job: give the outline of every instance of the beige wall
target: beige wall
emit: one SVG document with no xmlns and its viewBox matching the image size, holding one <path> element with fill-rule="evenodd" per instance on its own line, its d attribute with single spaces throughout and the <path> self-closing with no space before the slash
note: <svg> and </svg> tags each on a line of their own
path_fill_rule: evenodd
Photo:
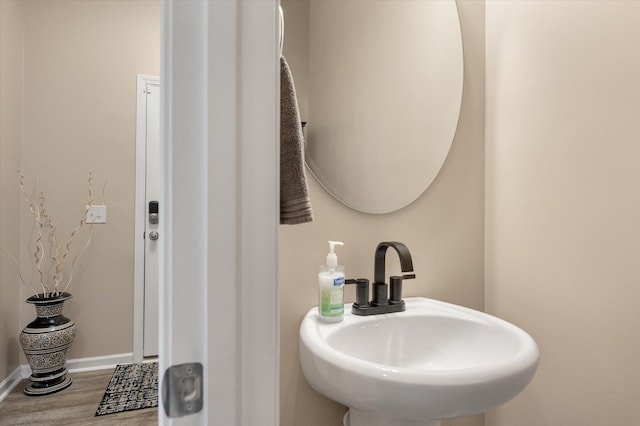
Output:
<svg viewBox="0 0 640 426">
<path fill-rule="evenodd" d="M 349 277 L 373 277 L 373 253 L 378 242 L 386 240 L 397 240 L 406 243 L 412 253 L 418 279 L 405 284 L 406 296 L 420 295 L 453 302 L 478 309 L 483 309 L 484 149 L 484 2 L 462 1 L 460 5 L 465 46 L 466 69 L 462 111 L 458 131 L 450 153 L 442 171 L 433 184 L 416 202 L 401 211 L 381 216 L 367 215 L 350 210 L 332 198 L 311 178 L 309 182 L 315 221 L 309 224 L 280 227 L 281 359 L 281 426 L 315 426 L 340 425 L 345 408 L 319 395 L 307 385 L 299 365 L 298 350 L 298 328 L 304 314 L 317 303 L 317 266 L 325 261 L 328 239 L 339 239 L 346 243 L 339 250 L 340 263 L 344 264 Z M 300 0 L 284 0 L 285 22 L 285 55 L 292 69 L 300 101 L 303 120 L 313 118 L 306 115 L 306 51 L 307 7 Z M 447 426 L 483 426 L 483 415 L 445 422 Z M 353 288 L 346 289 L 346 301 L 353 301 Z M 389 269 L 398 271 L 398 260 L 389 262 Z"/>
<path fill-rule="evenodd" d="M 640 346 L 634 333 L 640 328 L 640 262 L 640 176 L 638 172 L 640 99 L 639 2 L 614 1 L 570 2 L 487 2 L 487 119 L 486 294 L 483 288 L 484 260 L 484 2 L 459 1 L 465 46 L 465 87 L 461 121 L 450 156 L 435 183 L 417 202 L 397 213 L 374 217 L 350 211 L 327 195 L 312 179 L 310 187 L 316 222 L 281 229 L 281 425 L 338 425 L 344 409 L 312 391 L 301 374 L 297 350 L 298 325 L 306 311 L 316 304 L 315 270 L 326 254 L 326 239 L 333 238 L 347 242 L 339 257 L 349 276 L 372 276 L 374 245 L 389 238 L 406 242 L 413 254 L 419 279 L 406 285 L 407 295 L 425 295 L 481 309 L 484 301 L 488 310 L 525 328 L 540 343 L 541 368 L 531 385 L 514 401 L 485 415 L 490 426 L 636 425 L 635 403 L 640 397 Z M 83 261 L 66 312 L 81 325 L 72 358 L 131 351 L 132 312 L 135 73 L 159 74 L 159 8 L 156 1 L 0 1 L 0 246 L 17 250 L 18 197 L 13 185 L 16 164 L 31 178 L 39 176 L 57 213 L 74 221 L 84 202 L 86 174 L 92 169 L 97 187 L 108 179 L 109 223 L 98 230 L 90 255 Z M 34 315 L 17 294 L 15 273 L 5 258 L 0 265 L 0 379 L 18 365 L 15 332 Z M 298 85 L 304 119 L 306 62 L 295 55 L 304 51 L 304 3 L 294 0 L 284 0 L 288 32 L 285 51 Z M 26 11 L 24 95 L 22 99 L 21 18 Z M 481 416 L 446 423 L 452 425 L 483 425 Z M 30 232 L 28 216 L 23 211 L 23 237 Z M 15 319 L 18 308 L 23 311 L 19 325 Z M 24 120 L 19 112 L 24 98 Z"/>
<path fill-rule="evenodd" d="M 82 216 L 87 198 L 87 180 L 90 170 L 94 178 L 94 204 L 102 203 L 102 187 L 107 182 L 104 202 L 107 206 L 108 224 L 95 226 L 94 241 L 86 255 L 78 261 L 71 290 L 74 298 L 65 305 L 65 314 L 78 323 L 78 333 L 69 358 L 78 358 L 132 352 L 133 326 L 133 235 L 134 226 L 136 74 L 158 75 L 160 63 L 160 2 L 151 0 L 81 1 L 35 0 L 26 2 L 24 77 L 24 128 L 22 148 L 22 170 L 29 188 L 39 179 L 60 232 L 59 238 L 66 237 Z M 27 210 L 22 209 L 22 242 L 32 235 L 32 221 Z M 20 303 L 23 326 L 34 317 L 33 307 Z M 30 248 L 24 243 L 21 251 L 24 270 L 30 270 Z"/>
<path fill-rule="evenodd" d="M 23 48 L 24 14 L 24 2 L 10 0 L 1 0 L 0 5 L 0 247 L 18 256 L 20 250 L 19 229 L 20 214 L 19 205 L 19 195 L 16 172 L 20 163 L 20 152 L 22 132 Z M 20 350 L 18 341 L 19 325 L 19 284 L 16 265 L 3 253 L 0 257 L 0 382 L 18 367 Z"/>
<path fill-rule="evenodd" d="M 640 396 L 640 261 L 640 79 L 640 2 L 630 1 L 488 1 L 487 6 L 487 159 L 486 304 L 487 310 L 521 326 L 537 340 L 541 351 L 541 366 L 531 385 L 516 400 L 486 415 L 488 426 L 637 425 Z"/>
</svg>

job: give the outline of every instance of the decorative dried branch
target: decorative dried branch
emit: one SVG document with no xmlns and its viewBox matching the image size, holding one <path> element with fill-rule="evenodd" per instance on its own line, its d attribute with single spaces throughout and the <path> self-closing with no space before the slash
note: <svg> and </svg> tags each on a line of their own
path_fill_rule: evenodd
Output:
<svg viewBox="0 0 640 426">
<path fill-rule="evenodd" d="M 56 236 L 56 228 L 54 224 L 52 219 L 48 213 L 46 206 L 46 198 L 42 191 L 37 204 L 39 208 L 41 217 L 45 227 L 45 230 L 48 234 L 49 247 L 47 248 L 52 252 L 51 258 L 54 264 L 56 263 L 58 258 L 61 245 L 57 243 Z M 47 272 L 47 275 L 49 275 L 50 268 Z"/>
<path fill-rule="evenodd" d="M 57 293 L 62 278 L 63 266 L 66 259 L 70 252 L 73 241 L 76 234 L 86 223 L 86 217 L 89 209 L 93 202 L 92 193 L 92 174 L 89 172 L 88 185 L 89 199 L 84 211 L 84 214 L 80 221 L 78 226 L 74 229 L 70 235 L 66 245 L 65 246 L 65 250 L 59 262 L 56 266 L 56 274 L 54 277 L 54 284 L 53 291 Z M 80 253 L 78 253 L 72 262 L 69 282 L 65 285 L 65 289 L 69 287 L 75 261 Z M 87 242 L 88 244 L 90 240 L 90 235 Z"/>
<path fill-rule="evenodd" d="M 74 258 L 71 265 L 70 275 L 67 283 L 61 292 L 64 293 L 70 285 L 73 279 L 74 266 L 75 266 L 76 261 L 84 252 L 89 247 L 92 240 L 92 234 L 93 224 L 89 224 L 89 235 L 87 240 L 85 244 L 82 248 L 77 254 Z"/>
<path fill-rule="evenodd" d="M 102 197 L 101 204 L 104 205 L 106 204 L 105 199 L 105 193 L 108 182 L 106 179 L 102 189 Z"/>
<path fill-rule="evenodd" d="M 73 275 L 74 267 L 76 261 L 84 252 L 90 245 L 92 237 L 93 224 L 90 224 L 88 237 L 86 242 L 82 249 L 80 250 L 74 258 L 71 265 L 71 269 L 69 279 L 62 292 L 66 291 L 66 290 L 70 285 L 73 279 Z M 92 184 L 92 175 L 90 172 L 88 182 L 89 198 L 87 206 L 85 213 L 85 219 L 89 208 L 93 205 Z M 103 187 L 102 196 L 102 201 L 104 205 L 104 196 L 107 183 L 106 180 Z M 58 285 L 56 282 L 56 289 Z"/>
<path fill-rule="evenodd" d="M 31 201 L 24 187 L 24 176 L 18 171 L 20 182 L 20 190 L 27 205 L 34 218 L 35 221 L 38 226 L 38 236 L 36 240 L 36 246 L 34 254 L 36 268 L 40 277 L 40 283 L 44 295 L 49 294 L 49 287 L 45 284 L 44 275 L 41 266 L 42 260 L 44 256 L 44 247 L 42 243 L 42 232 L 44 225 L 41 220 L 40 212 L 37 208 Z"/>
<path fill-rule="evenodd" d="M 64 263 L 67 257 L 71 250 L 71 246 L 76 233 L 82 228 L 86 221 L 84 217 L 80 221 L 79 225 L 74 229 L 70 235 L 68 240 L 65 246 L 65 250 L 59 262 L 56 266 L 56 274 L 54 278 L 54 291 L 57 290 L 59 284 L 62 278 L 62 274 Z M 85 211 L 85 217 L 86 215 L 86 209 Z"/>
<path fill-rule="evenodd" d="M 41 289 L 41 294 L 33 287 L 26 282 L 20 270 L 20 265 L 14 255 L 1 248 L 0 252 L 8 255 L 17 266 L 20 282 L 32 291 L 36 297 L 48 297 L 58 295 L 67 290 L 73 279 L 73 272 L 76 262 L 92 243 L 92 225 L 90 225 L 86 242 L 73 258 L 67 280 L 63 289 L 61 284 L 65 275 L 64 270 L 64 265 L 71 253 L 71 249 L 78 232 L 85 226 L 88 210 L 93 204 L 92 173 L 89 174 L 88 183 L 88 201 L 83 216 L 71 233 L 65 245 L 59 244 L 56 237 L 57 229 L 48 211 L 45 193 L 41 192 L 38 199 L 33 201 L 25 189 L 24 176 L 18 171 L 20 190 L 23 199 L 34 219 L 37 229 L 37 233 L 33 255 Z M 106 181 L 102 191 L 103 201 L 106 185 Z"/>
</svg>

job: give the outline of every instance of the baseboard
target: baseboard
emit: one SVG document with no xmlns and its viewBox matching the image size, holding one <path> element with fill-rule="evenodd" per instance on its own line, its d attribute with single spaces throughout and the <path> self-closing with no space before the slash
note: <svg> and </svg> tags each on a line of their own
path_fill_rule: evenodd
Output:
<svg viewBox="0 0 640 426">
<path fill-rule="evenodd" d="M 67 368 L 70 373 L 90 371 L 113 368 L 119 364 L 133 363 L 133 353 L 124 353 L 122 354 L 116 354 L 94 357 L 90 357 L 75 359 L 71 359 L 67 360 Z M 31 370 L 28 364 L 21 365 L 22 378 L 27 378 L 31 375 Z"/>
<path fill-rule="evenodd" d="M 67 361 L 67 367 L 70 373 L 78 372 L 91 371 L 112 368 L 119 364 L 127 364 L 133 362 L 133 353 L 125 353 L 121 354 L 116 354 L 96 357 L 92 357 L 76 359 L 71 359 Z"/>
<path fill-rule="evenodd" d="M 6 397 L 18 384 L 22 379 L 21 371 L 21 367 L 18 367 L 1 382 L 0 383 L 0 402 L 2 402 Z"/>
<path fill-rule="evenodd" d="M 133 353 L 125 353 L 123 354 L 115 354 L 95 357 L 91 357 L 75 359 L 69 359 L 67 362 L 67 367 L 70 373 L 90 371 L 113 368 L 119 364 L 127 364 L 133 362 Z M 0 402 L 2 402 L 11 391 L 21 380 L 29 377 L 31 373 L 30 366 L 25 364 L 18 367 L 7 377 L 0 383 Z"/>
</svg>

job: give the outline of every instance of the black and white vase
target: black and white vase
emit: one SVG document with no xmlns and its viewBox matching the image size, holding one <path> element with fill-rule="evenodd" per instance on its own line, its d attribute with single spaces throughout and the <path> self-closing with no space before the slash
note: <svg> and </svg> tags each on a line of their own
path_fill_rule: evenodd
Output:
<svg viewBox="0 0 640 426">
<path fill-rule="evenodd" d="M 64 302 L 72 297 L 71 294 L 65 292 L 53 297 L 32 296 L 25 301 L 35 305 L 37 318 L 26 326 L 20 334 L 20 341 L 32 371 L 30 382 L 24 389 L 24 394 L 33 396 L 50 394 L 67 388 L 72 382 L 71 377 L 67 376 L 66 364 L 68 351 L 74 339 L 76 332 L 75 323 L 61 314 Z"/>
</svg>

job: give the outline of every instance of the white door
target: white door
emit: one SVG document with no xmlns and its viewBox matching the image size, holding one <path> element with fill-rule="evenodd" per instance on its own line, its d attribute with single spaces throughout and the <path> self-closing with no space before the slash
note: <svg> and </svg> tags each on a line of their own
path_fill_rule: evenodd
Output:
<svg viewBox="0 0 640 426">
<path fill-rule="evenodd" d="M 141 333 L 134 333 L 136 341 L 142 339 L 142 357 L 153 357 L 158 355 L 159 305 L 159 248 L 162 243 L 162 236 L 159 231 L 159 224 L 163 220 L 162 207 L 160 160 L 160 82 L 159 77 L 139 75 L 137 87 L 138 95 L 136 168 L 137 166 L 136 205 L 136 285 L 143 300 L 136 304 L 135 309 L 140 311 L 137 316 L 141 322 Z M 136 361 L 140 361 L 141 355 L 133 353 Z M 139 348 L 139 344 L 134 343 L 134 348 Z"/>
<path fill-rule="evenodd" d="M 277 272 L 279 129 L 279 99 L 278 0 L 248 1 L 167 0 L 162 2 L 163 30 L 162 69 L 162 116 L 161 125 L 164 207 L 160 228 L 161 244 L 159 377 L 161 390 L 159 417 L 160 425 L 278 426 L 278 345 L 278 289 Z"/>
</svg>

